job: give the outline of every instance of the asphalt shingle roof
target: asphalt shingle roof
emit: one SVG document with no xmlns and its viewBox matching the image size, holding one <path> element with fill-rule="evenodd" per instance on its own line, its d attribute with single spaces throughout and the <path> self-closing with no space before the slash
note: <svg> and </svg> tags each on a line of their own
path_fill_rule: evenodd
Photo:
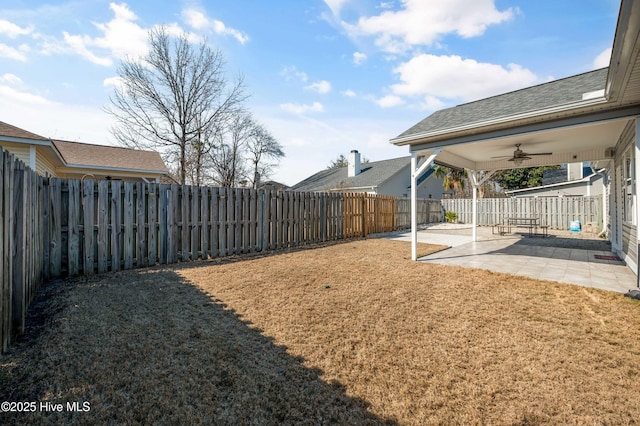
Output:
<svg viewBox="0 0 640 426">
<path fill-rule="evenodd" d="M 348 167 L 342 167 L 334 169 L 323 170 L 296 184 L 289 189 L 295 191 L 326 191 L 330 190 L 369 187 L 376 187 L 380 185 L 390 178 L 402 169 L 410 166 L 410 157 L 399 158 L 366 163 L 361 165 L 361 173 L 353 177 L 348 177 Z"/>
<path fill-rule="evenodd" d="M 47 141 L 48 139 L 34 133 L 30 132 L 0 121 L 0 135 L 7 137 L 26 139 L 36 140 L 43 141 Z"/>
<path fill-rule="evenodd" d="M 117 169 L 128 169 L 152 171 L 167 172 L 167 169 L 158 152 L 152 151 L 147 151 L 118 147 L 98 145 L 58 140 L 52 140 L 54 145 L 67 164 L 72 165 L 79 165 L 93 167 L 101 167 Z"/>
<path fill-rule="evenodd" d="M 567 104 L 582 100 L 583 94 L 603 89 L 605 88 L 608 68 L 593 71 L 527 88 L 437 111 L 421 121 L 401 134 L 396 138 L 401 138 L 431 132 L 456 128 L 460 126 L 483 122 L 488 120 L 497 119 Z"/>
</svg>

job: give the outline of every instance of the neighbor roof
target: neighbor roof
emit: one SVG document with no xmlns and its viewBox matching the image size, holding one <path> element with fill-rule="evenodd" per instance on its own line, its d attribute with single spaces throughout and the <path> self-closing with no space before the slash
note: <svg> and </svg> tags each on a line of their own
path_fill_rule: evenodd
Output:
<svg viewBox="0 0 640 426">
<path fill-rule="evenodd" d="M 394 139 L 400 139 L 422 134 L 453 129 L 460 126 L 483 122 L 577 102 L 583 100 L 583 94 L 605 89 L 608 67 L 597 70 L 503 94 L 435 112 L 401 134 Z"/>
<path fill-rule="evenodd" d="M 380 185 L 404 168 L 410 166 L 410 156 L 361 164 L 361 173 L 352 177 L 348 177 L 348 166 L 333 169 L 329 169 L 321 171 L 298 183 L 289 189 L 296 191 L 323 191 L 378 187 Z"/>
<path fill-rule="evenodd" d="M 10 138 L 27 139 L 45 141 L 49 140 L 48 139 L 39 135 L 35 134 L 14 126 L 4 122 L 0 121 L 0 135 Z"/>
<path fill-rule="evenodd" d="M 116 169 L 125 169 L 145 171 L 167 172 L 168 171 L 158 152 L 133 149 L 118 147 L 98 145 L 58 140 L 52 140 L 53 144 L 60 154 L 67 166 L 72 167 L 86 167 Z"/>
</svg>

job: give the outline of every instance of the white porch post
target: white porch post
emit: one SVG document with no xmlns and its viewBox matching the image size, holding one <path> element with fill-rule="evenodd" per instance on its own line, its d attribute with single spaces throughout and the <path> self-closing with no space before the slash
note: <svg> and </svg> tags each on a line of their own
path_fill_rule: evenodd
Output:
<svg viewBox="0 0 640 426">
<path fill-rule="evenodd" d="M 436 157 L 440 152 L 442 148 L 436 148 L 434 152 L 418 167 L 417 162 L 417 156 L 415 152 L 411 152 L 411 244 L 412 242 L 411 252 L 412 260 L 417 260 L 417 181 L 421 174 L 429 167 L 430 167 Z"/>
<path fill-rule="evenodd" d="M 472 205 L 472 241 L 475 242 L 477 241 L 477 191 L 478 185 L 477 172 L 474 170 L 471 171 L 472 191 L 473 198 Z"/>
<path fill-rule="evenodd" d="M 415 173 L 417 166 L 417 160 L 416 153 L 412 151 L 411 156 L 411 257 L 413 261 L 417 260 L 417 177 Z"/>
<path fill-rule="evenodd" d="M 635 223 L 636 227 L 640 227 L 640 206 L 637 205 L 640 200 L 640 187 L 639 183 L 640 173 L 640 117 L 636 117 L 635 122 L 635 153 L 634 157 L 635 169 L 632 183 L 634 186 L 634 201 L 633 205 L 635 217 Z M 637 287 L 640 287 L 640 256 L 637 254 L 635 261 L 637 266 L 636 270 L 637 282 Z M 640 233 L 636 232 L 637 235 L 636 248 L 640 250 Z M 637 250 L 636 253 L 640 253 Z"/>
</svg>

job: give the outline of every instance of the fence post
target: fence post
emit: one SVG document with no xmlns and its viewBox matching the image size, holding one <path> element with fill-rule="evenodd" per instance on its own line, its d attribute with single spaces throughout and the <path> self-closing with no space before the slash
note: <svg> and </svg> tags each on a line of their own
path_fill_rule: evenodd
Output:
<svg viewBox="0 0 640 426">
<path fill-rule="evenodd" d="M 24 184 L 25 180 L 25 175 L 24 164 L 18 163 L 14 169 L 13 201 L 13 223 L 14 227 L 13 234 L 13 246 L 12 255 L 13 259 L 12 290 L 11 294 L 12 302 L 12 332 L 13 338 L 20 335 L 24 332 L 25 311 L 24 313 L 25 305 L 25 255 L 26 233 L 25 200 L 24 196 L 26 191 Z"/>
</svg>

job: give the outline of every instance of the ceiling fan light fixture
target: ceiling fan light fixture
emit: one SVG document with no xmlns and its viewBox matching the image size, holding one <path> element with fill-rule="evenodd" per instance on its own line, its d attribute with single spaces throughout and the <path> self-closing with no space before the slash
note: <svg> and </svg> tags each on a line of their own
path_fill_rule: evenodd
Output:
<svg viewBox="0 0 640 426">
<path fill-rule="evenodd" d="M 519 157 L 515 157 L 514 159 L 513 157 L 513 161 L 515 165 L 521 165 L 523 163 L 524 159 L 524 158 Z"/>
</svg>

